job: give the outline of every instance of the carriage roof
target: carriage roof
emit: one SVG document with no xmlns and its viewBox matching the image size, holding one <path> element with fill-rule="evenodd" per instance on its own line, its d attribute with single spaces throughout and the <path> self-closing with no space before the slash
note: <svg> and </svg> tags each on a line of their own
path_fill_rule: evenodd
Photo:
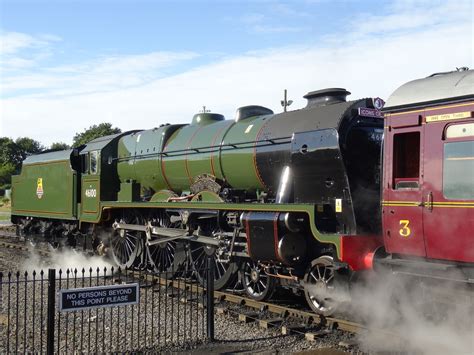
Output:
<svg viewBox="0 0 474 355">
<path fill-rule="evenodd" d="M 431 74 L 429 77 L 408 82 L 401 86 L 393 92 L 387 101 L 384 108 L 385 112 L 395 111 L 410 107 L 419 107 L 436 104 L 444 103 L 447 101 L 461 101 L 474 98 L 474 70 L 469 70 L 465 68 L 451 72 Z"/>
</svg>

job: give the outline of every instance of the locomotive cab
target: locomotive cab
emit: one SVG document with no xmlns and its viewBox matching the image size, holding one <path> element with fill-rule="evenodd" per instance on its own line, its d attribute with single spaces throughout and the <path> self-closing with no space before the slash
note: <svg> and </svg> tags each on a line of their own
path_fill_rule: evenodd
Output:
<svg viewBox="0 0 474 355">
<path fill-rule="evenodd" d="M 80 197 L 80 211 L 81 219 L 85 221 L 95 221 L 100 214 L 100 201 L 113 201 L 117 200 L 117 196 L 120 189 L 120 182 L 117 176 L 117 163 L 115 158 L 117 155 L 117 143 L 121 136 L 132 134 L 134 131 L 97 138 L 86 144 L 84 148 L 80 151 L 82 169 L 79 199 Z"/>
</svg>

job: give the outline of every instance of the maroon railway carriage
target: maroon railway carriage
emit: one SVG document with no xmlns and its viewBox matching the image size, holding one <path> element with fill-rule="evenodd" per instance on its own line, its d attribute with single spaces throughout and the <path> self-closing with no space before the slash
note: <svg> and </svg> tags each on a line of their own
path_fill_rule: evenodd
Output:
<svg viewBox="0 0 474 355">
<path fill-rule="evenodd" d="M 449 279 L 457 279 L 474 284 L 474 71 L 463 68 L 453 72 L 433 74 L 427 78 L 409 82 L 401 86 L 390 96 L 384 109 L 385 119 L 383 166 L 382 211 L 384 249 L 375 255 L 384 257 L 377 259 L 376 263 L 388 266 L 398 273 Z"/>
</svg>

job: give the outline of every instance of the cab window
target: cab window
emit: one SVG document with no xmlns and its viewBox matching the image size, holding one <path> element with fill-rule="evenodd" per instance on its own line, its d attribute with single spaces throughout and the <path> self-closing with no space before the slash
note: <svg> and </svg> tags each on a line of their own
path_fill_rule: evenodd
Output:
<svg viewBox="0 0 474 355">
<path fill-rule="evenodd" d="M 89 156 L 88 154 L 84 154 L 82 155 L 81 156 L 82 167 L 82 172 L 86 174 L 90 173 L 89 172 Z"/>
<path fill-rule="evenodd" d="M 90 174 L 97 174 L 98 172 L 99 156 L 99 152 L 97 151 L 94 151 L 90 152 Z"/>
<path fill-rule="evenodd" d="M 444 145 L 443 172 L 443 196 L 448 199 L 469 200 L 474 200 L 474 140 L 460 140 L 461 138 L 474 137 L 474 123 L 463 124 L 448 126 L 445 137 L 447 141 Z M 449 142 L 449 139 L 456 139 L 456 141 Z"/>
</svg>

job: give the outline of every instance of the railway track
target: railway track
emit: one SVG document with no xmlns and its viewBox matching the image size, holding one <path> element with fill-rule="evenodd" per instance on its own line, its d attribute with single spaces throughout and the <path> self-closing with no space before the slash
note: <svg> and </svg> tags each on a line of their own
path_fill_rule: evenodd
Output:
<svg viewBox="0 0 474 355">
<path fill-rule="evenodd" d="M 221 314 L 230 313 L 237 317 L 242 322 L 257 322 L 261 328 L 280 328 L 283 335 L 296 334 L 304 335 L 309 340 L 315 340 L 331 331 L 338 329 L 342 331 L 357 334 L 374 330 L 369 328 L 363 324 L 336 317 L 325 317 L 306 310 L 275 303 L 257 301 L 233 292 L 225 291 L 214 291 L 215 307 L 217 314 Z M 177 280 L 166 280 L 155 275 L 145 274 L 141 272 L 132 272 L 132 275 L 138 280 L 148 285 L 153 284 L 182 289 L 187 288 L 187 290 L 193 293 L 199 293 L 206 291 L 196 283 L 191 286 Z M 399 337 L 393 332 L 377 329 L 376 331 L 382 336 L 387 336 L 393 338 Z"/>
<path fill-rule="evenodd" d="M 324 317 L 310 311 L 276 303 L 257 301 L 231 291 L 214 291 L 215 307 L 217 314 L 232 314 L 242 322 L 257 322 L 261 328 L 280 328 L 283 335 L 296 334 L 304 335 L 310 342 L 336 329 L 356 334 L 371 331 L 373 331 L 363 324 L 336 317 Z M 159 276 L 139 271 L 131 271 L 129 275 L 144 285 L 157 285 L 170 287 L 183 290 L 185 288 L 192 293 L 201 293 L 206 291 L 197 283 L 190 285 L 177 279 L 173 280 L 167 280 Z M 25 251 L 31 250 L 25 242 L 18 239 L 13 232 L 0 231 L 0 248 Z M 395 334 L 385 330 L 376 330 L 382 335 L 394 338 Z M 47 256 L 52 252 L 44 250 L 39 250 L 40 255 Z M 200 307 L 206 307 L 201 302 Z M 189 300 L 181 300 L 185 303 Z"/>
</svg>

